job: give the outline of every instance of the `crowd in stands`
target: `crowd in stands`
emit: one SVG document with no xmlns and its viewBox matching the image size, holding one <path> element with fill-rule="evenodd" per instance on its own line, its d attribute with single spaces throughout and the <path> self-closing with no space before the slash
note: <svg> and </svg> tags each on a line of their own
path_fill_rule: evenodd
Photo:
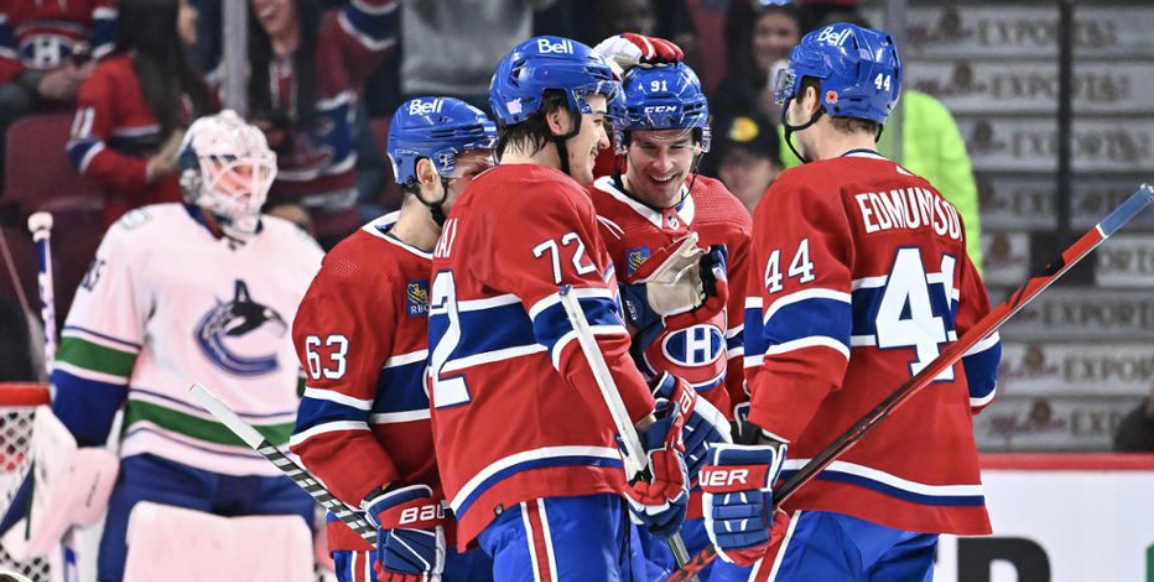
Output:
<svg viewBox="0 0 1154 582">
<path fill-rule="evenodd" d="M 701 173 L 720 178 L 750 211 L 782 169 L 797 163 L 783 143 L 771 87 L 775 73 L 804 32 L 830 21 L 861 19 L 854 0 L 463 0 L 249 0 L 248 118 L 264 130 L 278 157 L 279 171 L 265 211 L 295 222 L 328 248 L 369 219 L 394 208 L 400 201 L 382 143 L 392 111 L 405 99 L 428 94 L 456 96 L 487 111 L 488 83 L 495 63 L 517 42 L 536 34 L 555 34 L 594 45 L 604 38 L 628 30 L 678 42 L 710 94 L 714 149 L 702 159 Z M 177 151 L 185 128 L 199 116 L 221 109 L 222 0 L 0 0 L 0 129 L 7 137 L 1 144 L 0 240 L 21 236 L 23 219 L 34 210 L 51 209 L 72 238 L 61 257 L 66 274 L 57 284 L 67 301 L 105 228 L 128 210 L 150 203 L 180 200 Z M 976 191 L 962 141 L 947 110 L 930 96 L 906 91 L 903 162 L 931 179 L 961 209 L 977 253 Z M 0 270 L 0 307 L 19 309 L 11 265 Z M 945 129 L 948 143 L 927 143 Z M 9 263 L 29 258 L 5 253 L 0 258 Z M 883 133 L 881 150 L 891 148 Z M 59 314 L 69 306 L 58 301 Z"/>
</svg>

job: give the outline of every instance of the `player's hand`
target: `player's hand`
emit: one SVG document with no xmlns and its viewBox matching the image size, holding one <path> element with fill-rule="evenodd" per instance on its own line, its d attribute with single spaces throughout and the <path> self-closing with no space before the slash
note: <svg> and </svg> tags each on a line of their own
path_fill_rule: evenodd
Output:
<svg viewBox="0 0 1154 582">
<path fill-rule="evenodd" d="M 783 536 L 790 518 L 783 512 L 774 510 L 772 488 L 781 470 L 787 449 L 784 443 L 773 445 L 748 445 L 718 444 L 710 448 L 708 461 L 702 469 L 698 479 L 703 491 L 703 511 L 708 536 L 723 560 L 742 566 L 749 566 L 764 556 L 769 546 Z"/>
<path fill-rule="evenodd" d="M 177 173 L 179 168 L 178 155 L 184 136 L 184 129 L 176 128 L 156 154 L 149 159 L 146 165 L 146 180 L 150 185 L 163 180 Z"/>
<path fill-rule="evenodd" d="M 683 380 L 665 372 L 658 378 L 653 393 L 659 413 L 671 404 L 676 402 L 685 420 L 682 436 L 685 452 L 684 457 L 690 482 L 694 481 L 706 460 L 709 446 L 715 443 L 731 443 L 730 424 L 722 412 L 717 409 L 707 399 L 699 397 L 695 389 Z"/>
<path fill-rule="evenodd" d="M 702 302 L 693 310 L 678 314 L 671 315 L 665 319 L 665 326 L 670 329 L 682 329 L 709 321 L 724 310 L 729 299 L 729 292 L 727 274 L 728 251 L 724 245 L 712 245 L 707 253 L 701 255 L 699 267 L 700 278 L 702 282 Z"/>
<path fill-rule="evenodd" d="M 685 418 L 677 406 L 665 408 L 666 415 L 639 432 L 639 437 L 648 461 L 648 479 L 637 479 L 626 486 L 624 494 L 630 507 L 630 517 L 634 523 L 645 528 L 653 535 L 660 538 L 668 538 L 678 531 L 685 516 L 689 500 L 687 471 L 682 454 L 684 450 L 681 439 Z"/>
<path fill-rule="evenodd" d="M 622 75 L 635 66 L 650 66 L 670 64 L 680 62 L 684 57 L 684 53 L 680 47 L 674 43 L 664 39 L 627 32 L 607 38 L 594 47 L 594 51 L 615 66 Z"/>
<path fill-rule="evenodd" d="M 378 529 L 378 537 L 375 569 L 378 580 L 385 582 L 415 582 L 439 578 L 445 565 L 446 545 L 443 521 L 444 513 L 440 499 L 434 498 L 431 488 L 425 485 L 412 485 L 385 492 L 365 501 L 366 516 Z"/>
</svg>

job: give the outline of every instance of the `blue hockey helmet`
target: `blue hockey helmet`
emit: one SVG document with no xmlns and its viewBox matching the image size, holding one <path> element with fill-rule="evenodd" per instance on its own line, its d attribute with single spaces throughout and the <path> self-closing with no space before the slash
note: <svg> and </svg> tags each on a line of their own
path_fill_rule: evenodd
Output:
<svg viewBox="0 0 1154 582">
<path fill-rule="evenodd" d="M 390 125 L 387 143 L 387 153 L 392 163 L 396 182 L 404 186 L 416 181 L 416 164 L 422 158 L 429 158 L 441 178 L 453 177 L 457 155 L 470 150 L 493 150 L 496 138 L 496 126 L 482 111 L 460 100 L 449 97 L 421 97 L 404 102 L 394 114 Z"/>
<path fill-rule="evenodd" d="M 640 130 L 691 129 L 700 130 L 700 143 L 703 153 L 709 150 L 711 138 L 708 122 L 709 112 L 707 100 L 696 73 L 684 63 L 678 63 L 660 67 L 633 67 L 622 81 L 625 104 L 625 115 L 618 125 L 621 132 Z M 620 150 L 625 144 L 622 140 L 618 145 Z"/>
<path fill-rule="evenodd" d="M 902 81 L 902 66 L 895 41 L 887 32 L 863 28 L 853 24 L 838 23 L 808 33 L 790 53 L 788 67 L 779 72 L 774 82 L 774 94 L 781 104 L 798 95 L 803 78 L 808 77 L 819 79 L 821 86 L 820 105 L 827 115 L 864 119 L 883 125 L 900 96 Z"/>
<path fill-rule="evenodd" d="M 574 40 L 550 36 L 540 36 L 522 42 L 500 61 L 492 78 L 490 89 L 490 104 L 498 121 L 504 125 L 514 125 L 522 122 L 541 108 L 544 93 L 549 90 L 564 91 L 570 111 L 586 114 L 592 113 L 586 99 L 591 94 L 603 94 L 611 101 L 620 93 L 620 85 L 608 63 L 588 46 Z"/>
</svg>

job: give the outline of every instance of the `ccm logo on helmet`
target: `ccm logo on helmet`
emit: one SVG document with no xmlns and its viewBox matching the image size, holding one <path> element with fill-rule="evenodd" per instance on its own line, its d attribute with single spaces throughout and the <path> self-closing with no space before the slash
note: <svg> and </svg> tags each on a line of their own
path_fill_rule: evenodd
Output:
<svg viewBox="0 0 1154 582">
<path fill-rule="evenodd" d="M 407 524 L 440 520 L 444 518 L 444 514 L 443 509 L 440 503 L 436 503 L 427 505 L 406 508 L 402 511 L 397 525 L 403 526 Z"/>
<path fill-rule="evenodd" d="M 411 102 L 409 106 L 409 115 L 427 115 L 435 113 L 440 113 L 443 105 L 443 99 L 434 99 L 430 101 L 419 101 L 419 100 Z"/>
<path fill-rule="evenodd" d="M 574 54 L 573 42 L 568 40 L 563 40 L 552 44 L 548 39 L 541 38 L 537 40 L 537 49 L 540 54 Z"/>
<path fill-rule="evenodd" d="M 702 470 L 700 474 L 700 484 L 704 487 L 729 487 L 737 484 L 744 485 L 749 483 L 750 470 L 744 468 L 728 469 L 721 468 L 713 469 L 708 468 Z"/>
<path fill-rule="evenodd" d="M 671 105 L 666 105 L 664 106 L 650 106 L 643 109 L 644 113 L 649 114 L 674 113 L 677 109 L 677 106 Z"/>
<path fill-rule="evenodd" d="M 816 40 L 820 42 L 824 41 L 835 46 L 841 46 L 851 33 L 851 29 L 846 29 L 839 33 L 834 33 L 832 25 L 822 30 Z"/>
</svg>

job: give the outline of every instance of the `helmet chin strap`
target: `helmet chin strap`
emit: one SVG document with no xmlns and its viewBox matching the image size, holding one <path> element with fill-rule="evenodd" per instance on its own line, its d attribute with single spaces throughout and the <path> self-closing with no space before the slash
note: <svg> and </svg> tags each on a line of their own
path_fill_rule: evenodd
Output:
<svg viewBox="0 0 1154 582">
<path fill-rule="evenodd" d="M 427 201 L 420 195 L 419 190 L 414 194 L 417 200 L 427 207 L 433 220 L 439 227 L 443 227 L 447 217 L 444 211 L 443 205 L 447 198 L 449 189 L 449 183 L 450 179 L 438 175 L 443 189 L 441 199 L 432 202 Z"/>
<path fill-rule="evenodd" d="M 567 141 L 580 133 L 582 113 L 578 112 L 569 111 L 573 117 L 570 130 L 566 133 L 561 135 L 554 135 L 550 138 L 556 147 L 560 162 L 560 170 L 564 173 L 571 176 L 570 170 Z"/>
<path fill-rule="evenodd" d="M 814 125 L 824 114 L 824 107 L 820 106 L 807 122 L 801 125 L 791 125 L 788 120 L 788 109 L 794 97 L 790 97 L 782 106 L 781 122 L 784 129 L 784 135 L 786 143 L 793 154 L 803 163 L 807 163 L 811 161 L 804 156 L 797 150 L 793 144 L 792 137 L 793 133 L 802 131 Z"/>
</svg>

